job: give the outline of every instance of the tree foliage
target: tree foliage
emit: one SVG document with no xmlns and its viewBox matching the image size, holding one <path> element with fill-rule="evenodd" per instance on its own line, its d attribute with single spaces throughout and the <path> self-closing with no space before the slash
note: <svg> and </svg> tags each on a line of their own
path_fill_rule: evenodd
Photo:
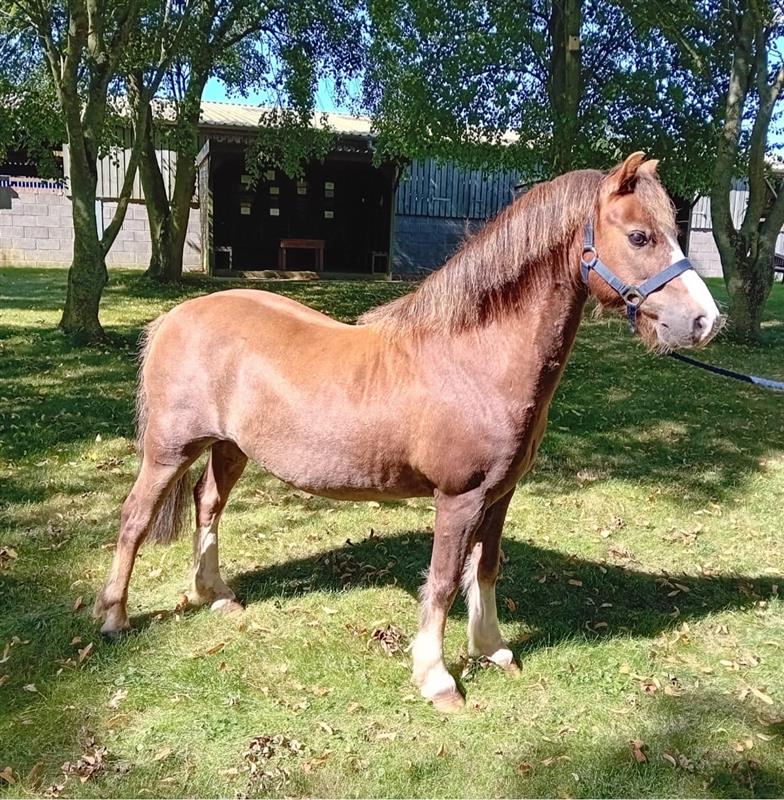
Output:
<svg viewBox="0 0 784 800">
<path fill-rule="evenodd" d="M 338 87 L 360 69 L 362 62 L 361 34 L 362 23 L 355 0 L 265 3 L 230 0 L 203 0 L 191 19 L 188 34 L 160 89 L 151 116 L 160 120 L 156 132 L 150 124 L 144 131 L 141 171 L 153 241 L 149 275 L 157 280 L 176 281 L 181 277 L 183 249 L 195 179 L 195 158 L 199 149 L 198 123 L 201 98 L 208 79 L 218 77 L 237 95 L 259 89 L 275 99 L 274 107 L 260 115 L 257 139 L 247 152 L 247 171 L 255 178 L 262 164 L 276 164 L 292 175 L 301 169 L 305 159 L 325 156 L 333 139 L 323 127 L 310 125 L 319 78 L 329 76 Z M 157 137 L 177 154 L 174 187 L 170 197 L 166 192 L 152 141 Z M 138 69 L 131 75 L 136 97 L 140 97 L 145 81 Z"/>
</svg>

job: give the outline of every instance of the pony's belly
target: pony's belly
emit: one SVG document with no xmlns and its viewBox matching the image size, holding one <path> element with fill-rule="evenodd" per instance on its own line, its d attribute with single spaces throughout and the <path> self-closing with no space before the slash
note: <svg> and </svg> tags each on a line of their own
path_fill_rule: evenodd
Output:
<svg viewBox="0 0 784 800">
<path fill-rule="evenodd" d="M 315 434 L 303 437 L 284 437 L 276 436 L 255 438 L 252 442 L 238 441 L 239 446 L 254 461 L 282 481 L 309 493 L 338 500 L 380 500 L 432 495 L 434 487 L 427 479 L 390 448 L 361 436 L 352 437 L 347 431 L 339 437 L 320 436 Z"/>
</svg>

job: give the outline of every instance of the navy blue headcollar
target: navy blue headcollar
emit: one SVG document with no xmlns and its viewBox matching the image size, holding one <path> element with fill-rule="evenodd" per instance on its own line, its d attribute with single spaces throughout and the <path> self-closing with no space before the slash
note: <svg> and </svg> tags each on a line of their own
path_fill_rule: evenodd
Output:
<svg viewBox="0 0 784 800">
<path fill-rule="evenodd" d="M 589 283 L 589 276 L 591 269 L 598 274 L 625 302 L 627 315 L 631 331 L 635 333 L 637 326 L 637 312 L 639 307 L 650 294 L 660 289 L 669 282 L 689 269 L 693 269 L 693 265 L 686 257 L 675 262 L 639 286 L 625 283 L 608 267 L 599 259 L 594 244 L 594 236 L 593 223 L 589 221 L 585 224 L 583 248 L 581 258 L 581 274 L 587 287 Z"/>
</svg>

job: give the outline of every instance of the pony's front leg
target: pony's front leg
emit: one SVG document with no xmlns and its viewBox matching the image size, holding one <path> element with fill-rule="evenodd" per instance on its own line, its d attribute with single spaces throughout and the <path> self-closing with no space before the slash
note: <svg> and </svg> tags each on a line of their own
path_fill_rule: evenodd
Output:
<svg viewBox="0 0 784 800">
<path fill-rule="evenodd" d="M 490 506 L 475 536 L 475 544 L 463 576 L 463 584 L 469 616 L 468 629 L 468 643 L 469 655 L 475 657 L 483 656 L 511 673 L 519 672 L 511 651 L 503 639 L 498 625 L 495 588 L 499 569 L 500 547 L 501 536 L 507 510 L 513 490 Z"/>
<path fill-rule="evenodd" d="M 475 491 L 457 496 L 437 495 L 435 531 L 431 563 L 426 582 L 421 591 L 421 624 L 412 648 L 414 681 L 420 688 L 422 695 L 442 711 L 456 711 L 463 707 L 464 701 L 451 674 L 447 671 L 443 656 L 443 639 L 447 615 L 459 588 L 461 576 L 473 535 L 481 521 L 484 510 L 483 493 Z"/>
</svg>

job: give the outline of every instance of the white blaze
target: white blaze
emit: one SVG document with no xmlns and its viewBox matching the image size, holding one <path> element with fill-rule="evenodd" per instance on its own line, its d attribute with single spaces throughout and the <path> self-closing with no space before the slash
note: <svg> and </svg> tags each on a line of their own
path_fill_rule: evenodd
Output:
<svg viewBox="0 0 784 800">
<path fill-rule="evenodd" d="M 708 323 L 700 340 L 708 338 L 712 332 L 716 323 L 720 316 L 719 310 L 705 282 L 693 268 L 682 273 L 679 278 L 683 283 L 692 299 L 701 310 Z M 672 255 L 671 264 L 685 258 L 677 240 L 668 237 L 671 248 Z"/>
</svg>

